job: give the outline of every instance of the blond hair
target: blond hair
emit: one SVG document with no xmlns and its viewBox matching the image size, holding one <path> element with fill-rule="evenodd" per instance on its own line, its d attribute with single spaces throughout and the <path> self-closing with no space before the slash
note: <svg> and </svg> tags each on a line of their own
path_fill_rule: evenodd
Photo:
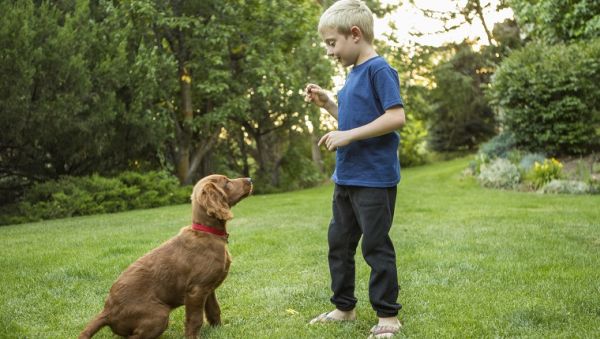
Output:
<svg viewBox="0 0 600 339">
<path fill-rule="evenodd" d="M 361 31 L 366 41 L 372 43 L 374 38 L 373 25 L 373 14 L 363 1 L 357 0 L 341 0 L 336 2 L 324 12 L 320 19 L 318 27 L 319 32 L 322 32 L 322 29 L 327 28 L 333 28 L 337 29 L 339 33 L 347 36 L 351 34 L 351 28 L 356 25 Z"/>
</svg>

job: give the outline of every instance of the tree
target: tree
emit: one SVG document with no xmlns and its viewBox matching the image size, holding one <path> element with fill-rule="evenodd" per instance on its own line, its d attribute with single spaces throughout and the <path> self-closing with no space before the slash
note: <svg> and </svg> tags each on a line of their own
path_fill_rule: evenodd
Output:
<svg viewBox="0 0 600 339">
<path fill-rule="evenodd" d="M 236 61 L 230 66 L 231 76 L 236 81 L 229 86 L 233 94 L 244 100 L 240 103 L 237 113 L 232 116 L 232 121 L 240 127 L 227 130 L 231 133 L 240 133 L 245 135 L 234 138 L 243 144 L 238 145 L 238 150 L 246 152 L 255 160 L 257 180 L 265 187 L 278 187 L 281 183 L 280 177 L 284 158 L 292 145 L 289 141 L 297 130 L 306 131 L 306 116 L 311 114 L 303 100 L 302 91 L 306 83 L 312 79 L 324 84 L 330 83 L 331 67 L 329 62 L 321 51 L 316 30 L 316 20 L 320 8 L 311 1 L 293 2 L 282 0 L 275 3 L 265 3 L 261 1 L 248 1 L 237 19 L 237 24 L 241 33 L 232 38 L 231 44 L 238 47 L 232 49 L 231 59 Z"/>
<path fill-rule="evenodd" d="M 10 192 L 18 193 L 24 187 L 36 181 L 41 181 L 65 175 L 83 175 L 93 173 L 113 173 L 142 163 L 157 161 L 152 150 L 162 143 L 160 129 L 156 117 L 148 113 L 148 94 L 158 90 L 149 77 L 146 60 L 156 60 L 154 50 L 144 49 L 135 57 L 128 54 L 127 31 L 115 31 L 103 25 L 109 23 L 108 15 L 94 11 L 86 0 L 60 2 L 62 7 L 46 2 L 37 5 L 30 1 L 0 3 L 0 19 L 3 24 L 0 29 L 0 40 L 2 44 L 0 72 L 5 80 L 0 86 L 0 131 L 0 186 Z M 106 19 L 102 25 L 95 19 L 96 15 Z"/>
<path fill-rule="evenodd" d="M 509 3 L 515 14 L 518 23 L 528 40 L 540 40 L 546 43 L 553 44 L 559 42 L 566 42 L 585 39 L 589 39 L 600 36 L 600 2 L 596 0 L 571 0 L 567 1 L 561 0 L 511 0 Z"/>
<path fill-rule="evenodd" d="M 441 63 L 432 70 L 436 86 L 432 89 L 430 98 L 433 106 L 433 111 L 429 121 L 429 146 L 434 150 L 444 152 L 472 149 L 480 143 L 486 140 L 495 133 L 495 120 L 493 112 L 487 102 L 483 92 L 483 87 L 489 83 L 492 70 L 482 55 L 473 51 L 470 43 L 464 42 L 457 45 L 451 45 L 451 51 L 452 55 L 448 61 Z"/>
<path fill-rule="evenodd" d="M 235 2 L 208 1 L 194 2 L 177 0 L 167 1 L 141 0 L 130 0 L 120 3 L 118 8 L 130 20 L 129 24 L 135 27 L 144 44 L 148 44 L 159 50 L 161 54 L 167 56 L 176 62 L 168 79 L 176 79 L 177 86 L 171 89 L 170 98 L 163 103 L 164 111 L 168 114 L 170 137 L 166 149 L 166 157 L 173 166 L 180 182 L 189 184 L 204 173 L 199 172 L 203 159 L 215 145 L 229 112 L 229 101 L 235 99 L 227 96 L 229 79 L 224 69 L 230 61 L 227 49 L 229 38 L 236 30 L 235 22 L 230 19 L 237 16 L 236 9 L 242 5 Z"/>
</svg>

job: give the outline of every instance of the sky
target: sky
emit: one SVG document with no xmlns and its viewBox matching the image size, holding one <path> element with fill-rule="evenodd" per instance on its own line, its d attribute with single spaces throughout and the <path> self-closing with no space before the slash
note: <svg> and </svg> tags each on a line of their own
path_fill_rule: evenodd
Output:
<svg viewBox="0 0 600 339">
<path fill-rule="evenodd" d="M 443 26 L 439 21 L 425 17 L 422 12 L 404 0 L 404 5 L 399 8 L 396 12 L 382 19 L 376 18 L 375 23 L 375 36 L 379 39 L 384 39 L 383 34 L 390 31 L 388 24 L 389 20 L 393 20 L 397 28 L 396 35 L 402 44 L 412 41 L 427 45 L 438 46 L 446 42 L 459 42 L 468 37 L 472 39 L 479 38 L 483 44 L 487 44 L 487 38 L 481 22 L 477 19 L 469 26 L 466 25 L 451 32 L 442 34 L 429 34 L 419 37 L 410 36 L 409 32 L 423 32 L 421 33 L 433 32 L 441 30 Z M 511 18 L 513 14 L 510 9 L 505 9 L 499 12 L 495 10 L 498 0 L 481 0 L 482 5 L 490 3 L 492 5 L 484 10 L 484 14 L 489 30 L 492 30 L 494 23 L 501 22 L 507 18 Z M 450 11 L 455 9 L 457 3 L 463 5 L 467 0 L 415 0 L 415 4 L 420 8 L 438 11 Z M 398 2 L 393 0 L 382 0 L 381 2 L 385 4 L 393 4 Z"/>
</svg>

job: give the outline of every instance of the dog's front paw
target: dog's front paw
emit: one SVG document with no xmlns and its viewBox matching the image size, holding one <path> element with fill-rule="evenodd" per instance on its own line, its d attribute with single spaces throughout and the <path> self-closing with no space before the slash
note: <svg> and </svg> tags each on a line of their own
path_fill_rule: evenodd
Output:
<svg viewBox="0 0 600 339">
<path fill-rule="evenodd" d="M 217 317 L 207 317 L 207 319 L 208 323 L 212 326 L 221 326 L 222 323 L 221 320 L 220 316 L 215 316 Z"/>
</svg>

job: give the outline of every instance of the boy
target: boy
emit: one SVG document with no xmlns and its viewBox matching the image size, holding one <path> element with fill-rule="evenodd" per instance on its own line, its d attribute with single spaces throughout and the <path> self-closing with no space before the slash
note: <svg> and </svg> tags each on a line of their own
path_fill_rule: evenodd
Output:
<svg viewBox="0 0 600 339">
<path fill-rule="evenodd" d="M 355 266 L 354 257 L 359 240 L 362 234 L 362 254 L 371 269 L 369 285 L 369 296 L 371 304 L 379 319 L 378 324 L 371 329 L 371 337 L 391 337 L 402 328 L 397 316 L 401 305 L 397 303 L 398 289 L 395 250 L 388 234 L 393 218 L 397 185 L 400 179 L 400 167 L 397 152 L 400 136 L 394 131 L 404 125 L 405 119 L 397 72 L 373 49 L 373 16 L 368 7 L 360 0 L 341 0 L 334 4 L 321 15 L 318 29 L 327 49 L 327 54 L 340 62 L 344 67 L 353 66 L 343 87 L 338 94 L 338 107 L 321 88 L 314 84 L 308 84 L 305 91 L 305 100 L 325 109 L 338 121 L 338 130 L 327 133 L 320 139 L 319 144 L 336 153 L 336 168 L 332 177 L 335 183 L 333 202 L 333 216 L 329 226 L 328 236 L 329 252 L 328 256 L 333 295 L 330 300 L 336 307 L 333 311 L 324 313 L 311 320 L 310 324 L 350 320 L 356 320 L 355 307 L 357 300 L 354 295 Z"/>
</svg>

